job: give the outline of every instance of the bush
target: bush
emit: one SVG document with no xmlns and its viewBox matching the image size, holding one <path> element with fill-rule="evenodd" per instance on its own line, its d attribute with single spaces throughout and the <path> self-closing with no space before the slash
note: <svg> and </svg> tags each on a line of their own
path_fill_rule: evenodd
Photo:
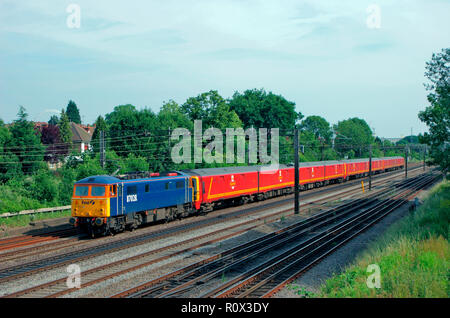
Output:
<svg viewBox="0 0 450 318">
<path fill-rule="evenodd" d="M 39 170 L 33 177 L 30 189 L 33 198 L 36 198 L 39 202 L 48 203 L 52 202 L 57 201 L 58 194 L 58 190 L 56 178 L 48 171 L 43 170 Z"/>
</svg>

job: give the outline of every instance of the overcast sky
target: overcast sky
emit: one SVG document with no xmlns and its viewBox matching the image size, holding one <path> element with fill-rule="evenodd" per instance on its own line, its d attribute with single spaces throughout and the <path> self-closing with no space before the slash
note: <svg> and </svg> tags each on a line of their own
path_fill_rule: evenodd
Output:
<svg viewBox="0 0 450 318">
<path fill-rule="evenodd" d="M 50 1 L 0 0 L 0 118 L 7 122 L 15 120 L 20 104 L 27 108 L 30 120 L 47 121 L 55 110 L 60 111 L 72 98 L 78 106 L 84 123 L 93 123 L 98 115 L 111 112 L 115 106 L 129 103 L 141 108 L 147 107 L 157 112 L 164 101 L 172 99 L 181 104 L 189 97 L 214 89 L 227 99 L 235 92 L 253 88 L 263 88 L 296 103 L 297 110 L 306 115 L 321 115 L 332 124 L 351 117 L 362 117 L 381 137 L 398 137 L 425 131 L 427 127 L 417 119 L 417 113 L 428 105 L 424 85 L 425 62 L 450 44 L 450 0 L 344 1 L 231 0 L 115 1 Z M 76 13 L 70 3 L 81 11 L 78 29 Z"/>
</svg>

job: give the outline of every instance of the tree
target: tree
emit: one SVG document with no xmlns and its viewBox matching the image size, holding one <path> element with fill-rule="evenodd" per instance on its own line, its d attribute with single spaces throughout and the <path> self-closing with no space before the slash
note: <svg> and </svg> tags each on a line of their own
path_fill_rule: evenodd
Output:
<svg viewBox="0 0 450 318">
<path fill-rule="evenodd" d="M 74 101 L 70 100 L 67 106 L 66 113 L 68 117 L 70 122 L 75 122 L 73 123 L 81 124 L 81 119 L 78 107 L 77 106 Z"/>
<path fill-rule="evenodd" d="M 359 157 L 368 156 L 368 146 L 373 143 L 374 139 L 372 135 L 372 132 L 369 126 L 365 120 L 355 117 L 343 121 L 339 121 L 337 125 L 334 125 L 334 129 L 336 133 L 335 143 L 335 147 L 337 151 L 341 153 L 341 155 L 348 155 L 350 159 L 353 152 Z"/>
<path fill-rule="evenodd" d="M 396 143 L 398 145 L 416 144 L 420 143 L 419 142 L 419 140 L 418 136 L 410 135 L 412 136 L 407 136 L 403 138 Z"/>
<path fill-rule="evenodd" d="M 432 163 L 440 165 L 442 171 L 448 171 L 450 164 L 450 75 L 450 48 L 446 48 L 440 53 L 433 53 L 431 61 L 426 63 L 426 70 L 425 75 L 428 79 L 430 83 L 425 84 L 426 90 L 429 91 L 427 98 L 430 105 L 425 108 L 425 110 L 420 112 L 418 116 L 420 120 L 427 124 L 429 131 L 419 136 L 420 143 L 425 143 L 431 146 L 430 155 L 432 159 Z"/>
<path fill-rule="evenodd" d="M 61 145 L 61 153 L 64 154 L 68 154 L 70 150 L 72 143 L 72 131 L 68 117 L 64 110 L 65 109 L 62 109 L 60 117 L 60 121 L 58 126 L 61 142 L 65 144 L 66 145 Z"/>
<path fill-rule="evenodd" d="M 2 119 L 0 119 L 0 152 L 3 151 L 5 145 L 9 142 L 11 138 L 11 134 L 8 129 L 5 125 Z"/>
<path fill-rule="evenodd" d="M 149 109 L 143 109 L 138 111 L 134 105 L 129 104 L 125 105 L 120 105 L 115 107 L 113 112 L 106 114 L 105 119 L 108 129 L 109 148 L 114 151 L 120 156 L 125 157 L 132 153 L 137 156 L 146 157 L 151 157 L 154 150 L 160 140 L 159 132 L 153 133 L 158 126 L 156 119 L 156 115 Z M 167 136 L 166 132 L 161 134 Z"/>
<path fill-rule="evenodd" d="M 4 124 L 4 123 L 0 118 L 0 181 L 5 182 L 17 176 L 22 176 L 22 166 L 18 158 L 14 153 L 10 152 L 9 145 L 11 145 L 12 136 L 8 128 Z"/>
<path fill-rule="evenodd" d="M 231 128 L 238 128 L 242 127 L 242 123 L 235 111 L 231 110 L 225 99 L 215 90 L 211 90 L 211 91 L 200 94 L 197 96 L 188 98 L 186 102 L 181 107 L 182 111 L 186 114 L 191 121 L 202 120 L 202 124 L 203 128 L 215 127 L 220 129 Z"/>
<path fill-rule="evenodd" d="M 52 115 L 49 121 L 48 122 L 49 125 L 56 125 L 54 126 L 58 125 L 59 121 L 59 119 L 57 115 Z"/>
<path fill-rule="evenodd" d="M 168 102 L 164 102 L 157 116 L 156 121 L 158 124 L 158 130 L 162 133 L 167 131 L 168 135 L 166 143 L 162 137 L 160 144 L 155 150 L 153 158 L 149 159 L 150 166 L 153 171 L 172 170 L 176 168 L 175 165 L 171 159 L 171 150 L 175 142 L 170 140 L 169 134 L 177 128 L 185 128 L 192 132 L 193 128 L 193 123 L 182 110 L 180 106 L 174 100 L 169 100 Z"/>
<path fill-rule="evenodd" d="M 307 118 L 303 120 L 300 126 L 300 129 L 304 131 L 308 131 L 312 133 L 317 137 L 315 138 L 323 138 L 325 142 L 329 144 L 333 133 L 332 133 L 330 124 L 322 117 L 318 116 L 308 116 Z"/>
<path fill-rule="evenodd" d="M 233 96 L 229 101 L 230 109 L 235 111 L 243 123 L 245 128 L 248 128 L 252 126 L 256 128 L 268 128 L 293 129 L 298 120 L 302 120 L 303 116 L 300 112 L 295 112 L 295 103 L 287 100 L 282 96 L 273 94 L 272 92 L 266 93 L 264 89 L 254 89 L 244 91 L 244 93 L 235 92 Z"/>
<path fill-rule="evenodd" d="M 45 161 L 57 162 L 59 158 L 63 155 L 67 153 L 64 149 L 68 148 L 61 145 L 62 141 L 59 131 L 59 127 L 54 125 L 49 125 L 42 128 L 41 133 L 41 142 L 47 146 L 45 157 Z"/>
<path fill-rule="evenodd" d="M 44 148 L 40 140 L 40 132 L 35 130 L 32 122 L 27 120 L 28 116 L 24 107 L 20 106 L 18 114 L 18 119 L 13 122 L 9 129 L 11 134 L 11 138 L 8 144 L 11 153 L 15 155 L 22 164 L 22 171 L 25 173 L 31 173 L 43 166 Z"/>
<path fill-rule="evenodd" d="M 106 136 L 108 128 L 107 124 L 103 116 L 99 115 L 96 120 L 95 123 L 95 128 L 91 141 L 92 145 L 93 143 L 94 152 L 96 152 L 96 153 L 100 151 L 100 132 L 102 131 L 104 132 L 104 136 Z"/>
<path fill-rule="evenodd" d="M 164 102 L 157 116 L 158 128 L 161 129 L 167 129 L 171 128 L 172 130 L 176 128 L 186 128 L 189 130 L 193 130 L 193 123 L 182 110 L 182 109 L 174 100 L 169 100 L 168 102 Z"/>
</svg>

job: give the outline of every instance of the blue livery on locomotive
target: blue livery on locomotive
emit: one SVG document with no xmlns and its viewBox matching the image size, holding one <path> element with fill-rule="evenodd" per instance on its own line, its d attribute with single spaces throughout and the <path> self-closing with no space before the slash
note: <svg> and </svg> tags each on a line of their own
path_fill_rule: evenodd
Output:
<svg viewBox="0 0 450 318">
<path fill-rule="evenodd" d="M 135 178 L 128 180 L 111 176 L 94 176 L 83 179 L 75 183 L 72 201 L 72 216 L 71 223 L 88 232 L 92 236 L 123 231 L 126 228 L 133 229 L 141 224 L 164 219 L 169 220 L 181 216 L 191 210 L 193 197 L 193 190 L 190 176 L 178 171 L 164 174 L 147 174 L 147 177 Z"/>
</svg>

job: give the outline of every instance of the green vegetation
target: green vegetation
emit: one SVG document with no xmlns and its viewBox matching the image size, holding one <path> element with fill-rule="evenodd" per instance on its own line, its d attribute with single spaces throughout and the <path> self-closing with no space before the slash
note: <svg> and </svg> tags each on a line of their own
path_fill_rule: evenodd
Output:
<svg viewBox="0 0 450 318">
<path fill-rule="evenodd" d="M 449 277 L 450 259 L 450 246 L 448 240 L 448 235 L 450 220 L 450 182 L 446 181 L 433 188 L 424 203 L 415 211 L 403 219 L 391 226 L 381 239 L 374 243 L 350 266 L 341 274 L 329 279 L 322 288 L 321 297 L 450 297 Z M 376 264 L 380 267 L 381 288 L 369 288 L 366 283 L 370 273 L 366 270 L 370 264 Z"/>
<path fill-rule="evenodd" d="M 429 92 L 427 98 L 430 104 L 425 110 L 420 112 L 418 116 L 420 120 L 427 124 L 429 128 L 429 132 L 419 136 L 419 140 L 431 146 L 431 153 L 432 163 L 439 165 L 447 173 L 450 166 L 450 75 L 450 48 L 446 48 L 440 53 L 432 55 L 431 61 L 426 63 L 426 72 L 425 74 L 429 81 L 426 87 Z"/>
<path fill-rule="evenodd" d="M 79 124 L 81 123 L 81 118 L 78 107 L 74 101 L 70 100 L 68 104 L 66 109 L 66 113 L 70 122 L 73 122 Z"/>
</svg>

